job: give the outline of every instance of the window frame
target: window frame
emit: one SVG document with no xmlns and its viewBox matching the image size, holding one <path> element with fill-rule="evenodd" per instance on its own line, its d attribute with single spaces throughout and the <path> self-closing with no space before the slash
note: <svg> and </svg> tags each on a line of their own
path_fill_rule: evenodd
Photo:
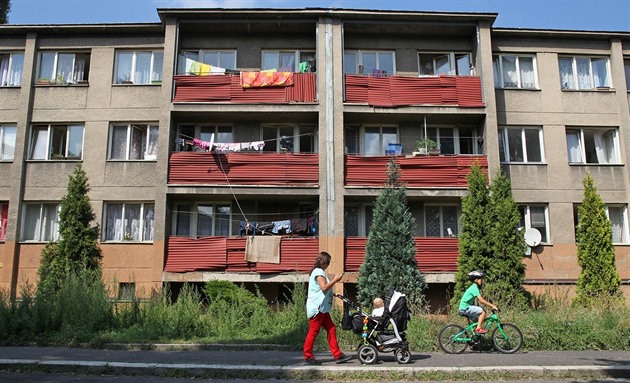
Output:
<svg viewBox="0 0 630 383">
<path fill-rule="evenodd" d="M 85 137 L 85 125 L 82 123 L 68 123 L 66 124 L 32 124 L 30 129 L 29 150 L 28 161 L 83 161 Z M 69 147 L 72 142 L 71 137 L 72 131 L 79 128 L 81 129 L 80 154 L 78 157 L 74 156 L 69 156 Z M 46 143 L 45 141 L 46 153 L 45 158 L 33 158 L 36 154 L 36 152 L 42 148 L 38 148 L 40 136 L 35 131 L 43 130 L 44 126 L 46 129 Z M 54 144 L 61 138 L 64 149 L 62 155 L 59 153 L 54 153 Z M 60 130 L 58 128 L 65 128 L 65 138 L 55 134 Z"/>
<path fill-rule="evenodd" d="M 584 55 L 577 55 L 573 56 L 567 55 L 558 55 L 558 61 L 560 81 L 560 87 L 562 91 L 573 91 L 596 90 L 608 90 L 612 89 L 612 83 L 610 61 L 610 56 L 602 56 L 596 55 L 592 56 Z M 593 60 L 595 59 L 599 60 L 604 59 L 605 61 L 606 77 L 607 85 L 599 86 L 595 86 L 595 80 L 593 68 Z M 590 83 L 588 88 L 581 88 L 580 85 L 577 60 L 580 59 L 589 59 L 589 81 Z M 561 65 L 561 61 L 571 59 L 571 67 L 572 71 L 571 74 L 573 81 L 573 87 L 563 85 L 562 78 L 563 74 Z"/>
<path fill-rule="evenodd" d="M 23 217 L 20 234 L 20 242 L 54 242 L 58 241 L 60 237 L 59 228 L 59 215 L 61 207 L 60 203 L 54 202 L 25 202 L 24 204 L 22 213 Z M 33 238 L 27 238 L 25 234 L 32 234 L 26 232 L 28 220 L 29 217 L 27 213 L 31 207 L 39 207 L 39 211 L 37 221 L 34 225 L 34 233 Z M 50 209 L 55 208 L 55 217 L 49 217 Z M 47 233 L 52 226 L 54 232 L 51 237 L 49 237 L 50 233 Z"/>
<path fill-rule="evenodd" d="M 373 70 L 382 70 L 381 59 L 380 60 L 381 55 L 391 55 L 392 65 L 392 72 L 388 73 L 386 72 L 382 74 L 383 76 L 394 75 L 396 74 L 396 54 L 395 50 L 344 50 L 344 57 L 343 74 L 358 75 L 373 75 L 373 73 L 364 73 L 364 70 L 361 70 L 361 67 L 364 67 L 363 63 L 364 61 L 363 56 L 366 54 L 376 54 L 376 66 Z M 346 71 L 346 66 L 345 64 L 347 55 L 354 55 L 355 67 L 353 72 Z"/>
<path fill-rule="evenodd" d="M 567 147 L 568 161 L 569 165 L 622 165 L 621 158 L 619 138 L 619 128 L 597 127 L 567 127 L 565 130 L 565 135 Z M 612 153 L 614 157 L 613 162 L 596 162 L 588 161 L 588 157 L 593 155 L 591 154 L 587 155 L 586 145 L 585 140 L 585 131 L 590 132 L 596 132 L 603 130 L 607 130 L 602 135 L 603 139 L 608 133 L 613 133 L 612 141 L 614 153 Z M 569 137 L 569 133 L 578 133 L 576 136 L 581 162 L 571 161 L 572 157 L 571 149 L 568 141 Z M 588 146 L 590 146 L 590 138 L 593 137 L 593 145 L 596 149 L 595 140 L 594 142 L 595 136 L 592 134 L 588 134 L 589 139 Z M 604 144 L 606 151 L 605 155 L 608 157 L 610 152 Z M 595 157 L 597 158 L 599 154 L 595 153 Z"/>
<path fill-rule="evenodd" d="M 15 148 L 17 141 L 17 125 L 7 124 L 0 124 L 0 162 L 10 162 L 14 161 L 15 155 Z M 7 148 L 9 148 L 12 146 L 5 140 L 11 136 L 7 134 L 8 129 L 13 129 L 13 138 L 12 147 L 13 149 L 9 157 L 8 153 L 9 153 Z"/>
<path fill-rule="evenodd" d="M 433 51 L 422 52 L 418 52 L 418 73 L 419 77 L 437 77 L 441 75 L 466 76 L 471 76 L 471 73 L 474 68 L 471 52 L 457 51 L 449 51 L 445 52 Z M 436 57 L 441 56 L 439 55 L 448 57 L 449 72 L 445 73 L 436 73 Z M 432 69 L 433 73 L 423 73 L 423 67 L 421 55 L 422 56 L 435 56 L 432 60 Z M 459 69 L 457 63 L 457 58 L 461 56 L 467 56 L 469 65 L 466 69 L 466 73 L 458 73 Z"/>
<path fill-rule="evenodd" d="M 546 162 L 544 146 L 544 133 L 542 127 L 530 126 L 501 126 L 498 133 L 499 145 L 499 155 L 501 163 L 520 164 L 545 164 Z M 511 161 L 510 154 L 510 139 L 509 131 L 515 131 L 520 129 L 521 149 L 521 153 L 524 161 Z M 538 149 L 540 153 L 540 161 L 530 161 L 528 157 L 529 156 L 527 135 L 526 131 L 531 131 L 536 129 L 538 132 Z"/>
<path fill-rule="evenodd" d="M 127 201 L 123 202 L 115 201 L 105 201 L 103 207 L 101 237 L 101 242 L 106 243 L 153 243 L 155 236 L 155 202 L 143 201 L 145 202 Z M 124 234 L 117 238 L 108 239 L 109 223 L 109 207 L 121 206 L 121 223 L 123 226 L 119 232 Z M 139 239 L 134 239 L 131 233 L 126 232 L 128 224 L 127 223 L 130 219 L 127 213 L 131 206 L 137 206 L 140 205 L 139 218 L 139 228 L 138 235 Z M 151 232 L 148 239 L 145 230 L 149 206 L 152 206 L 153 211 L 150 228 Z M 113 233 L 115 237 L 118 232 L 115 227 Z"/>
<path fill-rule="evenodd" d="M 269 70 L 276 69 L 279 71 L 285 67 L 267 68 L 265 65 L 265 54 L 277 54 L 276 60 L 279 67 L 280 63 L 280 56 L 283 54 L 292 54 L 294 63 L 292 72 L 296 73 L 299 72 L 299 64 L 303 59 L 309 60 L 304 56 L 310 56 L 314 59 L 316 56 L 316 51 L 306 49 L 302 50 L 298 49 L 261 49 L 261 57 L 260 66 L 261 70 Z"/>
<path fill-rule="evenodd" d="M 422 138 L 429 138 L 437 143 L 441 154 L 466 155 L 478 155 L 482 153 L 482 149 L 479 144 L 479 136 L 476 127 L 472 126 L 442 125 L 432 125 L 427 127 L 426 133 L 428 137 L 424 137 L 424 133 L 422 134 Z M 468 137 L 460 135 L 460 130 L 464 129 L 472 129 L 472 134 L 476 135 L 470 137 L 471 141 L 470 142 L 473 153 L 462 153 L 462 141 Z M 446 144 L 442 143 L 448 139 L 446 138 L 452 138 L 453 153 L 445 151 Z M 447 129 L 452 130 L 452 137 L 442 136 L 443 130 Z"/>
<path fill-rule="evenodd" d="M 200 62 L 228 70 L 237 70 L 237 49 L 182 49 L 178 57 L 177 74 L 187 74 L 186 69 L 186 59 L 188 59 Z M 221 56 L 228 54 L 233 54 L 233 65 L 224 65 Z M 218 55 L 218 63 L 206 62 L 206 55 L 214 53 Z"/>
<path fill-rule="evenodd" d="M 317 128 L 316 124 L 261 124 L 260 136 L 262 141 L 266 141 L 262 152 L 287 153 L 291 153 L 295 154 L 300 153 L 317 153 L 318 144 L 317 139 Z M 292 150 L 284 149 L 281 144 L 284 136 L 283 131 L 289 129 L 293 132 L 288 136 L 292 141 Z M 303 150 L 302 145 L 308 145 L 308 140 L 302 139 L 303 136 L 308 135 L 312 133 L 312 137 L 310 141 L 311 150 Z M 272 129 L 276 130 L 275 134 L 268 134 Z"/>
<path fill-rule="evenodd" d="M 20 87 L 22 79 L 23 74 L 24 62 L 24 52 L 0 52 L 0 68 L 5 57 L 7 60 L 7 77 L 0 77 L 0 87 Z M 16 56 L 21 56 L 21 61 L 16 61 Z M 19 62 L 19 70 L 13 67 Z"/>
<path fill-rule="evenodd" d="M 232 201 L 196 201 L 192 202 L 184 201 L 176 201 L 174 204 L 175 208 L 172 214 L 172 218 L 171 232 L 173 236 L 198 239 L 204 237 L 199 235 L 199 206 L 207 207 L 211 206 L 213 211 L 212 216 L 212 234 L 208 236 L 221 237 L 227 237 L 232 236 L 234 219 L 232 214 L 233 210 Z M 222 229 L 217 228 L 217 216 L 222 214 L 218 213 L 218 209 L 229 207 L 229 221 L 227 224 L 227 229 L 228 233 L 224 235 L 219 235 L 216 233 Z M 180 219 L 185 219 L 188 215 L 188 235 L 184 234 L 179 234 L 180 229 L 178 226 Z M 187 207 L 189 210 L 182 210 Z"/>
<path fill-rule="evenodd" d="M 373 215 L 374 203 L 348 203 L 344 208 L 344 237 L 367 237 L 369 234 L 369 230 L 373 220 Z M 357 214 L 356 217 L 357 235 L 349 235 L 353 233 L 348 233 L 348 219 L 349 209 L 355 209 Z"/>
<path fill-rule="evenodd" d="M 365 124 L 361 126 L 359 140 L 360 138 L 360 154 L 363 156 L 386 156 L 387 147 L 388 143 L 393 143 L 391 142 L 385 142 L 385 138 L 384 136 L 383 129 L 395 129 L 396 138 L 394 143 L 400 143 L 400 133 L 398 125 L 388 124 Z M 379 130 L 379 146 L 381 150 L 377 153 L 367 153 L 367 144 L 366 139 L 367 129 L 372 129 L 377 127 Z"/>
<path fill-rule="evenodd" d="M 109 130 L 107 161 L 157 161 L 157 148 L 159 137 L 159 123 L 111 123 Z M 127 127 L 125 150 L 125 158 L 113 158 L 114 146 L 114 130 L 117 128 L 122 128 L 126 126 Z M 143 127 L 144 145 L 144 151 L 142 151 L 141 158 L 130 158 L 133 150 L 134 134 L 134 128 L 140 128 Z M 153 131 L 157 132 L 154 137 L 152 134 Z M 152 142 L 153 136 L 155 140 Z"/>
<path fill-rule="evenodd" d="M 125 49 L 117 49 L 115 53 L 113 77 L 112 82 L 115 85 L 144 85 L 161 84 L 163 75 L 164 52 L 163 49 L 150 49 L 139 49 L 135 50 Z M 146 82 L 140 82 L 136 81 L 138 55 L 141 53 L 151 53 L 149 72 L 149 80 Z M 121 70 L 120 55 L 124 53 L 129 53 L 132 55 L 130 64 L 129 73 L 125 73 L 126 79 L 118 78 L 120 69 Z M 156 55 L 161 56 L 161 60 L 158 67 L 157 63 Z"/>
<path fill-rule="evenodd" d="M 549 212 L 549 208 L 548 204 L 518 204 L 519 213 L 521 216 L 521 223 L 524 231 L 520 232 L 523 234 L 529 229 L 533 227 L 537 229 L 541 232 L 542 237 L 541 244 L 551 244 L 550 235 Z M 544 226 L 544 231 L 541 231 L 540 226 L 532 226 L 532 208 L 543 208 Z"/>
<path fill-rule="evenodd" d="M 607 217 L 611 223 L 612 237 L 612 241 L 614 245 L 622 245 L 630 243 L 630 236 L 628 224 L 627 204 L 605 204 L 605 209 Z M 622 222 L 622 226 L 620 235 L 621 237 L 621 241 L 615 241 L 614 227 L 614 223 L 609 216 L 611 215 L 610 210 L 612 208 L 617 208 L 622 209 L 621 214 Z"/>
<path fill-rule="evenodd" d="M 457 238 L 461 230 L 461 224 L 460 220 L 461 216 L 461 206 L 457 204 L 453 203 L 424 203 L 422 210 L 423 214 L 424 234 L 423 232 L 424 237 L 439 238 L 450 238 L 448 237 Z M 427 221 L 427 207 L 439 207 L 439 214 L 440 236 L 429 236 L 427 229 L 428 228 Z M 444 218 L 445 216 L 443 210 L 444 206 L 445 207 L 455 208 L 456 219 L 457 223 L 457 228 L 456 226 L 454 231 L 452 227 L 445 227 Z M 452 235 L 448 234 L 448 228 L 450 228 L 453 234 Z"/>
<path fill-rule="evenodd" d="M 91 51 L 67 51 L 43 50 L 38 52 L 36 77 L 36 84 L 44 83 L 54 85 L 66 85 L 87 84 L 89 80 L 90 67 L 91 61 Z M 72 55 L 72 69 L 70 74 L 65 76 L 60 71 L 61 55 L 65 56 Z M 43 73 L 43 66 L 48 62 L 44 60 L 44 56 L 52 54 L 52 65 L 50 73 Z M 78 54 L 84 58 L 82 71 L 78 66 L 79 65 Z"/>
<path fill-rule="evenodd" d="M 493 60 L 493 67 L 495 88 L 504 89 L 517 89 L 538 90 L 540 89 L 538 77 L 536 54 L 494 54 L 492 58 Z M 506 86 L 506 82 L 504 77 L 503 62 L 503 57 L 513 57 L 515 61 L 517 80 L 516 86 Z M 522 58 L 532 58 L 532 63 L 534 79 L 534 83 L 532 87 L 524 86 L 520 62 Z M 498 61 L 498 67 L 496 64 Z"/>
<path fill-rule="evenodd" d="M 214 143 L 234 143 L 234 125 L 230 123 L 212 123 L 194 124 L 180 123 L 177 128 L 177 136 L 185 140 L 197 139 L 208 142 L 211 140 L 211 137 L 203 137 L 204 134 L 210 136 L 214 133 Z M 175 151 L 194 151 L 193 147 L 184 143 L 176 144 Z M 221 130 L 223 129 L 228 129 L 229 127 L 230 133 Z M 225 140 L 226 136 L 230 136 L 228 140 Z M 190 133 L 192 130 L 192 136 Z"/>
</svg>

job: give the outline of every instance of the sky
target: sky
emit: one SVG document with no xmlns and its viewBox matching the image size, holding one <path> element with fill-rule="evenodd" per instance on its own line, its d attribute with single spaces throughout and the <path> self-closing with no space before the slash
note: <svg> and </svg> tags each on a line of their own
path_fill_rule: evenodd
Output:
<svg viewBox="0 0 630 383">
<path fill-rule="evenodd" d="M 438 1 L 426 0 L 322 0 L 318 1 L 304 0 L 11 0 L 11 10 L 9 14 L 9 24 L 62 24 L 159 22 L 156 8 L 332 8 L 463 12 L 499 13 L 493 27 L 548 29 L 624 32 L 630 32 L 630 0 L 442 0 Z"/>
</svg>

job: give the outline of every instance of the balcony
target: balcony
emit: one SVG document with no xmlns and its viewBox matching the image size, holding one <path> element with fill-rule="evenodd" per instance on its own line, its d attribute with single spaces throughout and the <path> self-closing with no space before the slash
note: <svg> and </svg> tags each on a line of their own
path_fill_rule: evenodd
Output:
<svg viewBox="0 0 630 383">
<path fill-rule="evenodd" d="M 377 107 L 394 107 L 416 105 L 457 106 L 463 108 L 471 108 L 484 107 L 482 95 L 481 82 L 479 77 L 457 76 L 421 77 L 423 78 L 396 76 L 379 77 L 356 75 L 345 75 L 345 103 L 365 104 Z"/>
<path fill-rule="evenodd" d="M 202 152 L 172 152 L 169 161 L 168 184 L 236 185 L 306 186 L 317 186 L 319 181 L 319 173 L 318 154 L 253 153 L 237 153 L 221 154 Z"/>
<path fill-rule="evenodd" d="M 442 187 L 467 188 L 467 178 L 472 166 L 476 164 L 481 167 L 483 171 L 487 171 L 488 163 L 486 156 L 458 155 L 446 155 L 444 156 L 425 156 L 411 157 L 395 156 L 395 162 L 399 167 L 400 181 L 405 183 L 407 187 Z M 367 157 L 347 155 L 345 159 L 345 186 L 381 187 L 385 184 L 387 167 L 391 157 L 387 156 L 371 156 Z"/>
<path fill-rule="evenodd" d="M 167 256 L 164 271 L 176 273 L 198 271 L 243 272 L 266 273 L 298 272 L 309 273 L 319 252 L 319 241 L 318 237 L 281 238 L 280 247 L 280 264 L 264 263 L 250 263 L 245 260 L 246 237 L 229 238 L 225 237 L 205 237 L 196 239 L 192 238 L 170 236 L 167 243 Z"/>
<path fill-rule="evenodd" d="M 414 238 L 417 253 L 415 259 L 421 272 L 455 272 L 457 269 L 458 247 L 458 238 L 419 237 Z M 367 237 L 347 237 L 345 240 L 345 259 L 344 270 L 347 272 L 357 272 L 364 261 L 365 255 L 365 248 L 367 241 Z"/>
<path fill-rule="evenodd" d="M 317 102 L 316 95 L 316 78 L 315 73 L 293 73 L 293 80 L 291 85 L 283 86 L 274 86 L 243 88 L 239 75 L 220 75 L 206 76 L 174 75 L 174 103 L 209 102 L 240 104 L 276 104 L 309 103 Z"/>
</svg>

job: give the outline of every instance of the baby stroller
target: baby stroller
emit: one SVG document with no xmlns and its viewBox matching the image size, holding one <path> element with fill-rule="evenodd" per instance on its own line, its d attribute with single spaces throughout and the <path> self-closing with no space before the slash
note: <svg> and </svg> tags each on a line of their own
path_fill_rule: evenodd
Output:
<svg viewBox="0 0 630 383">
<path fill-rule="evenodd" d="M 342 325 L 342 330 L 351 330 L 356 334 L 361 336 L 361 341 L 358 346 L 357 355 L 360 362 L 364 364 L 374 364 L 378 362 L 378 352 L 393 352 L 398 363 L 405 364 L 411 362 L 411 356 L 405 333 L 410 316 L 406 296 L 391 288 L 384 300 L 384 314 L 380 317 L 373 317 L 362 310 L 360 306 L 344 296 L 338 294 L 334 295 L 346 303 Z"/>
</svg>

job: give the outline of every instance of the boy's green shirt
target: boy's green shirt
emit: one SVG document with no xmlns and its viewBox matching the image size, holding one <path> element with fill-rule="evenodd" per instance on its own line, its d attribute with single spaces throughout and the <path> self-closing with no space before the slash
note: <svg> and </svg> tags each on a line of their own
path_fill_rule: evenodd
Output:
<svg viewBox="0 0 630 383">
<path fill-rule="evenodd" d="M 480 291 L 478 286 L 477 284 L 473 282 L 472 284 L 466 291 L 462 297 L 461 302 L 460 300 L 459 310 L 464 310 L 466 309 L 473 304 L 476 297 L 480 295 Z"/>
</svg>

